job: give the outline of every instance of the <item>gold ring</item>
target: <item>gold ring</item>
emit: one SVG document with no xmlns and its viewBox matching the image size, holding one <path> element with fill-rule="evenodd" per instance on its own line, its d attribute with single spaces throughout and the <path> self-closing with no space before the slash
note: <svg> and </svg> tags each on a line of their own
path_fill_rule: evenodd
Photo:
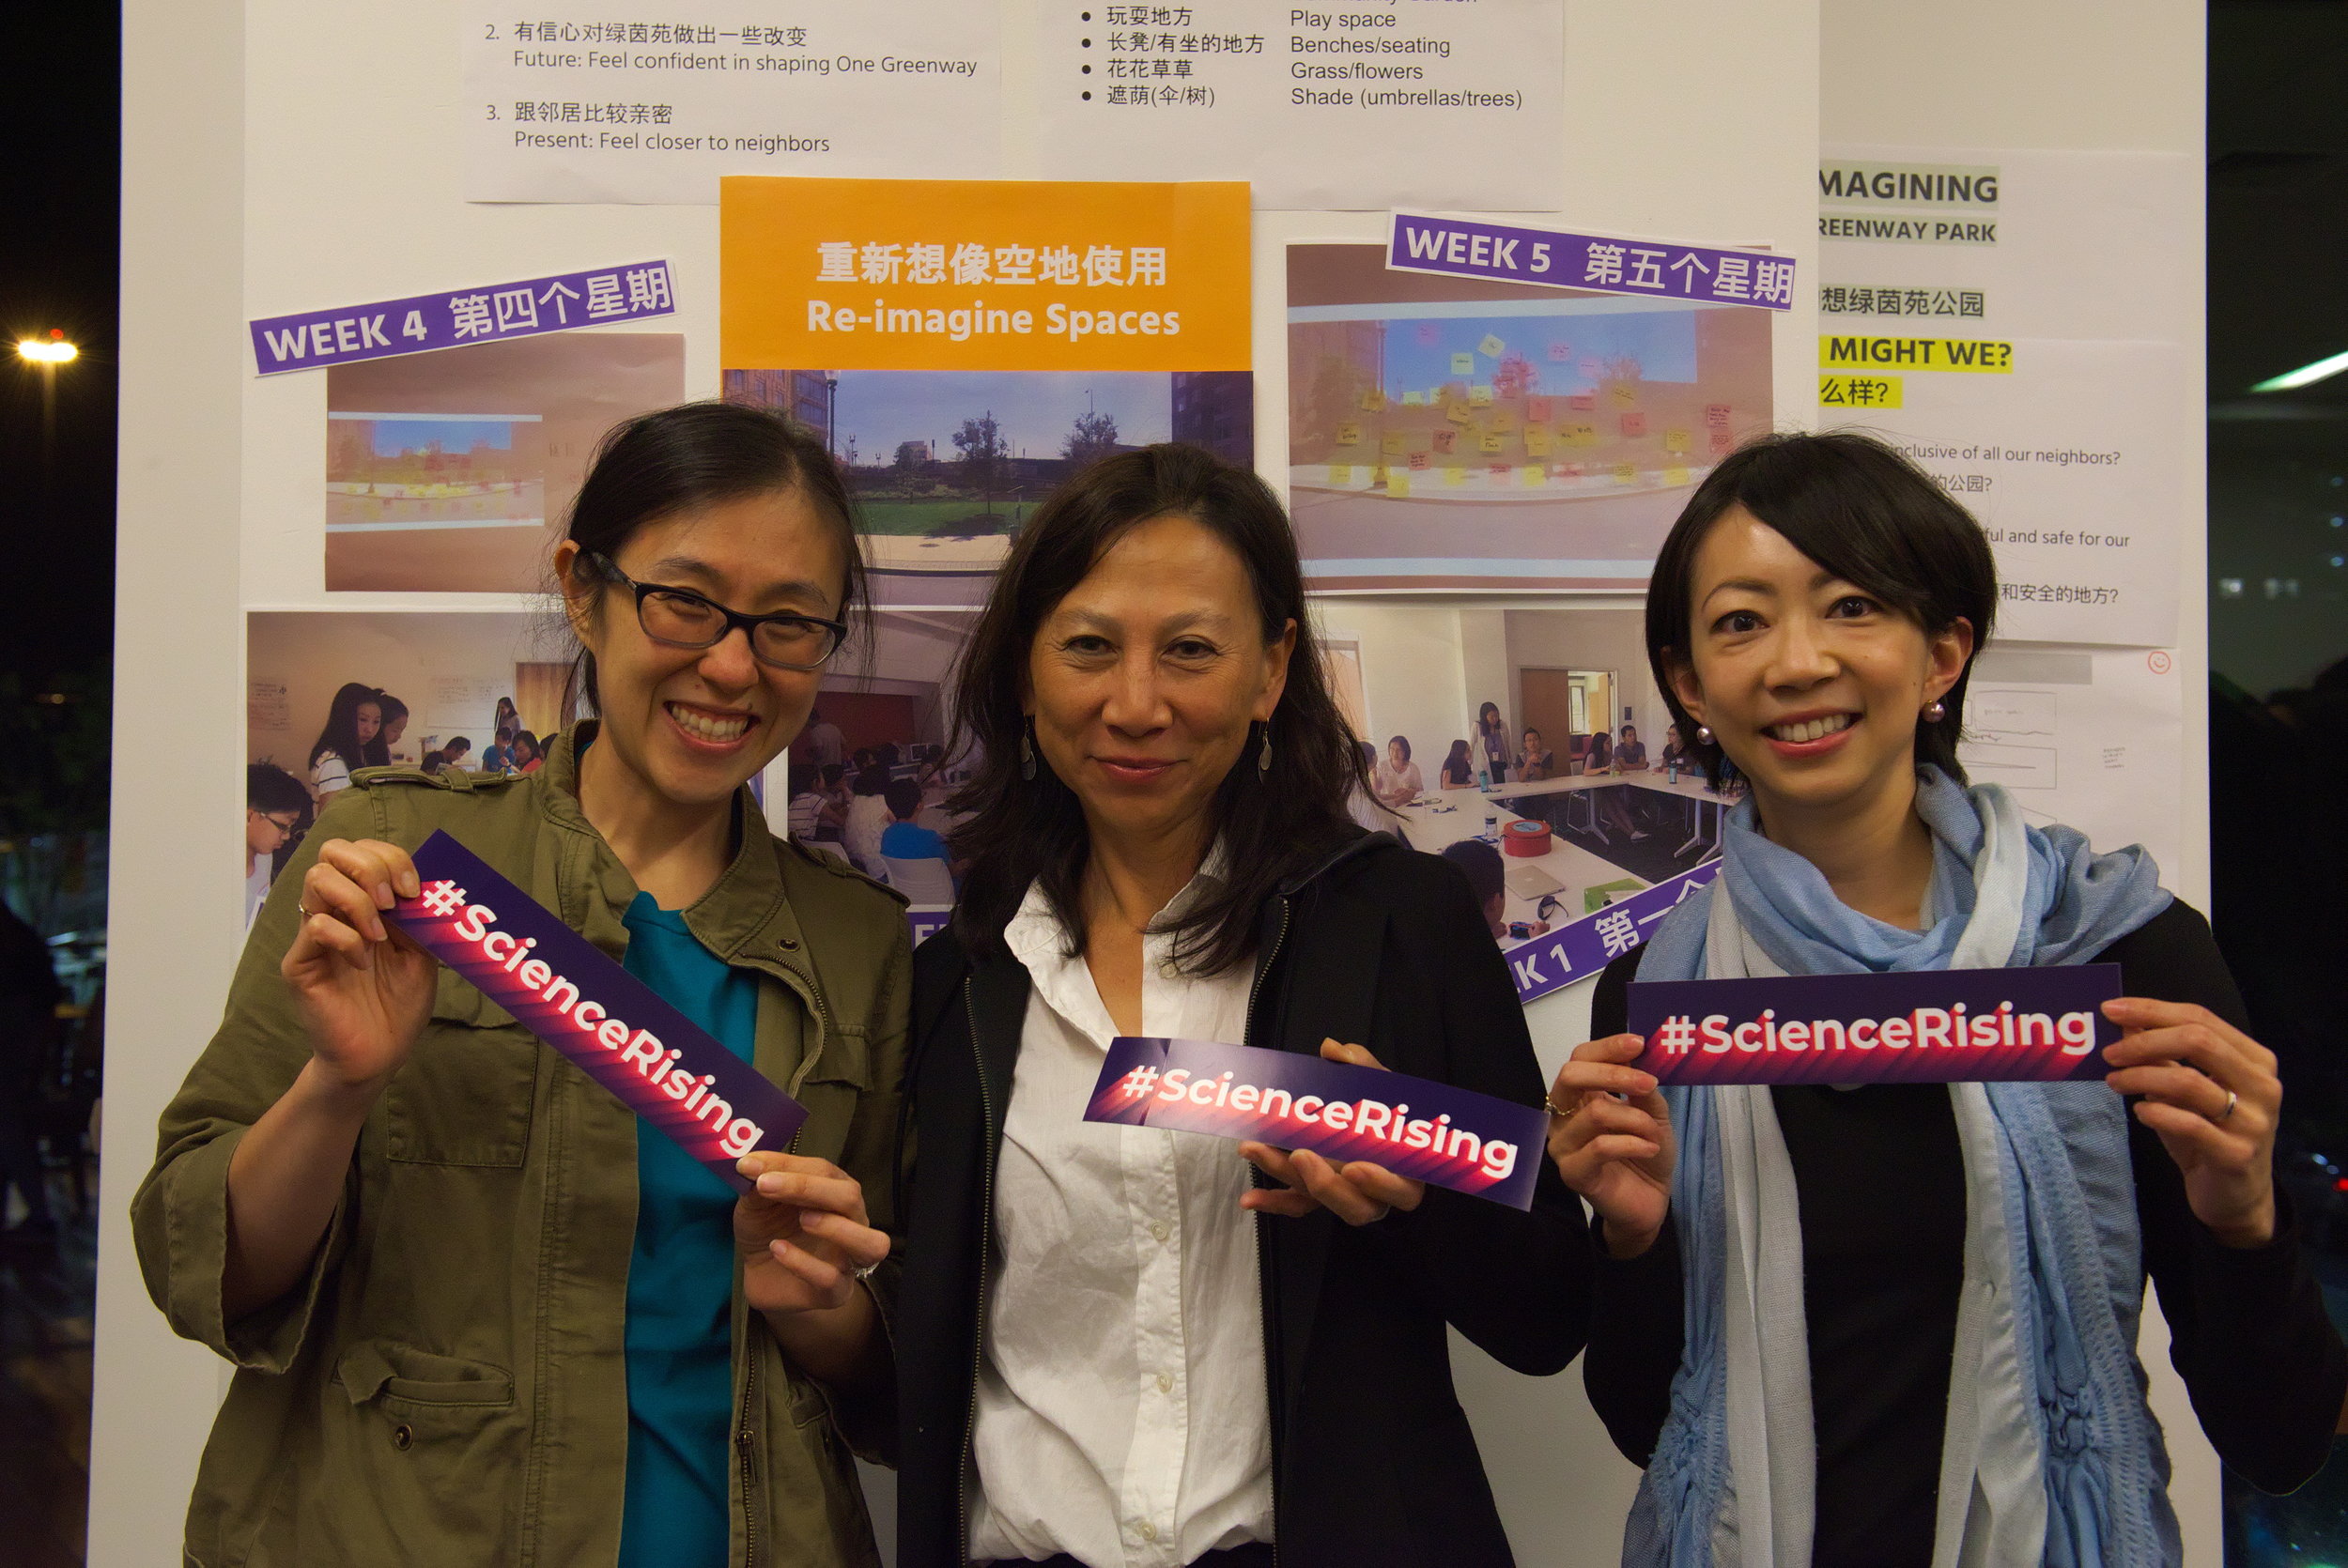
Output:
<svg viewBox="0 0 2348 1568">
<path fill-rule="evenodd" d="M 1544 1107 L 1552 1116 L 1570 1118 L 1578 1110 L 1580 1102 L 1578 1100 L 1573 1108 L 1559 1107 L 1555 1102 L 1552 1094 L 1544 1096 Z"/>
</svg>

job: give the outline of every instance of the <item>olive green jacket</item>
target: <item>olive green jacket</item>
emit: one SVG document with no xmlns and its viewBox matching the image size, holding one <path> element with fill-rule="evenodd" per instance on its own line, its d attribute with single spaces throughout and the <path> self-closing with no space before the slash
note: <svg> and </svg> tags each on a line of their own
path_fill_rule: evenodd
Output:
<svg viewBox="0 0 2348 1568">
<path fill-rule="evenodd" d="M 209 1345 L 238 1367 L 204 1456 L 189 1513 L 185 1556 L 195 1565 L 610 1565 L 618 1550 L 629 1422 L 622 1330 L 638 1198 L 637 1118 L 455 973 L 441 971 L 431 1022 L 367 1118 L 327 1237 L 306 1280 L 281 1300 L 231 1324 L 222 1317 L 227 1169 L 240 1136 L 292 1082 L 311 1053 L 278 962 L 295 933 L 301 876 L 326 838 L 378 838 L 410 849 L 443 827 L 617 960 L 634 883 L 578 807 L 571 736 L 528 778 L 366 769 L 331 803 L 269 899 L 248 942 L 221 1025 L 161 1120 L 159 1156 L 132 1203 L 136 1247 L 150 1294 L 179 1334 Z M 754 1064 L 810 1110 L 792 1151 L 833 1160 L 862 1182 L 873 1223 L 894 1232 L 889 1175 L 904 1066 L 910 956 L 901 898 L 842 866 L 771 838 L 744 791 L 742 846 L 723 877 L 684 917 L 704 945 L 760 982 Z M 878 1556 L 848 1448 L 886 1454 L 894 1391 L 823 1389 L 787 1362 L 762 1318 L 742 1301 L 737 1270 L 733 1316 L 734 1405 L 731 1487 L 734 1567 L 877 1568 Z M 870 1281 L 887 1319 L 897 1276 L 893 1259 Z"/>
</svg>

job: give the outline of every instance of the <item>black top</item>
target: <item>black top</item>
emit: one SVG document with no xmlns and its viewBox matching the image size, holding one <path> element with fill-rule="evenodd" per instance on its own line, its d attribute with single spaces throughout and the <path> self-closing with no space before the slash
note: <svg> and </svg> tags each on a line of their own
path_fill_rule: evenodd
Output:
<svg viewBox="0 0 2348 1568">
<path fill-rule="evenodd" d="M 1505 1568 L 1510 1549 L 1450 1376 L 1448 1328 L 1518 1372 L 1547 1376 L 1566 1366 L 1584 1342 L 1593 1255 L 1581 1206 L 1538 1148 L 1539 1175 L 1530 1212 L 1430 1187 L 1418 1208 L 1356 1229 L 1321 1211 L 1295 1220 L 1268 1216 L 1257 1222 L 1278 1554 L 1284 1568 Z M 1027 970 L 1007 954 L 973 959 L 952 924 L 916 951 L 908 1112 L 917 1156 L 901 1192 L 904 1273 L 891 1331 L 899 1395 L 898 1561 L 907 1568 L 962 1568 L 966 1525 L 964 1490 L 985 1283 L 989 1193 L 1029 992 Z M 1317 870 L 1288 883 L 1264 909 L 1259 967 L 1245 1043 L 1315 1054 L 1325 1037 L 1366 1045 L 1387 1068 L 1534 1105 L 1544 1087 L 1508 972 L 1457 868 L 1378 835 L 1356 838 Z"/>
<path fill-rule="evenodd" d="M 1939 1470 L 1961 1278 L 1966 1200 L 1954 1114 L 1940 1084 L 1877 1084 L 1848 1091 L 1812 1085 L 1772 1088 L 1800 1201 L 1814 1420 L 1817 1447 L 1814 1568 L 1928 1564 L 1932 1557 Z M 2171 1357 L 2217 1454 L 2252 1484 L 2276 1492 L 2298 1486 L 2324 1465 L 2348 1388 L 2348 1355 L 2325 1314 L 2286 1210 L 2268 1247 L 2244 1251 L 2221 1246 L 2190 1212 L 2180 1173 L 2155 1134 L 2131 1117 L 2131 1151 L 2144 1261 L 2172 1336 Z M 1625 1456 L 1644 1466 L 1660 1437 L 1683 1345 L 1680 1256 L 1669 1222 L 1654 1246 L 1635 1260 L 1613 1260 L 1602 1248 L 1584 1380 L 1592 1402 Z M 2201 915 L 2180 901 L 2096 957 L 2121 965 L 2125 994 L 2198 1004 L 2240 1027 L 2245 1010 Z M 1593 996 L 1593 1038 L 1622 1032 L 1639 949 L 1607 966 Z"/>
</svg>

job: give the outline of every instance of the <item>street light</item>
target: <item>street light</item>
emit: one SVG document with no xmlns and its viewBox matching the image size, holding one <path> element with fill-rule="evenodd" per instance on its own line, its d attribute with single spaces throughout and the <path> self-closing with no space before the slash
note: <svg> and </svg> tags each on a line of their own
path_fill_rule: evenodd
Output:
<svg viewBox="0 0 2348 1568">
<path fill-rule="evenodd" d="M 35 338 L 20 340 L 16 346 L 19 356 L 24 362 L 39 366 L 42 378 L 42 411 L 44 485 L 53 484 L 54 478 L 55 371 L 59 365 L 75 360 L 79 353 L 78 346 L 67 339 L 62 329 L 52 328 L 46 339 Z"/>
</svg>

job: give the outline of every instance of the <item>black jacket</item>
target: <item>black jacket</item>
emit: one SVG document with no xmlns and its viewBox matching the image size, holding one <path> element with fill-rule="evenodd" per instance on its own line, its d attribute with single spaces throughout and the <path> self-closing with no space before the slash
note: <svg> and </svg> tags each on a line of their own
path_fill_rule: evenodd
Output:
<svg viewBox="0 0 2348 1568">
<path fill-rule="evenodd" d="M 1450 1376 L 1446 1322 L 1512 1370 L 1544 1376 L 1564 1368 L 1583 1346 L 1593 1262 L 1581 1207 L 1539 1150 L 1541 1170 L 1530 1213 L 1429 1186 L 1420 1208 L 1355 1229 L 1321 1211 L 1301 1220 L 1264 1216 L 1259 1225 L 1277 1550 L 1283 1568 L 1510 1564 L 1512 1557 Z M 904 1269 L 894 1332 L 900 1406 L 899 1562 L 904 1568 L 961 1568 L 967 1541 L 967 1469 L 992 1211 L 991 1188 L 1029 991 L 1027 971 L 1009 955 L 973 962 L 951 926 L 917 950 L 909 1108 L 912 1159 L 897 1210 L 904 1226 Z M 1324 1037 L 1365 1045 L 1389 1068 L 1535 1105 L 1545 1092 L 1512 984 L 1465 880 L 1454 868 L 1380 835 L 1364 835 L 1282 887 L 1265 909 L 1246 1043 L 1316 1054 Z"/>
</svg>

